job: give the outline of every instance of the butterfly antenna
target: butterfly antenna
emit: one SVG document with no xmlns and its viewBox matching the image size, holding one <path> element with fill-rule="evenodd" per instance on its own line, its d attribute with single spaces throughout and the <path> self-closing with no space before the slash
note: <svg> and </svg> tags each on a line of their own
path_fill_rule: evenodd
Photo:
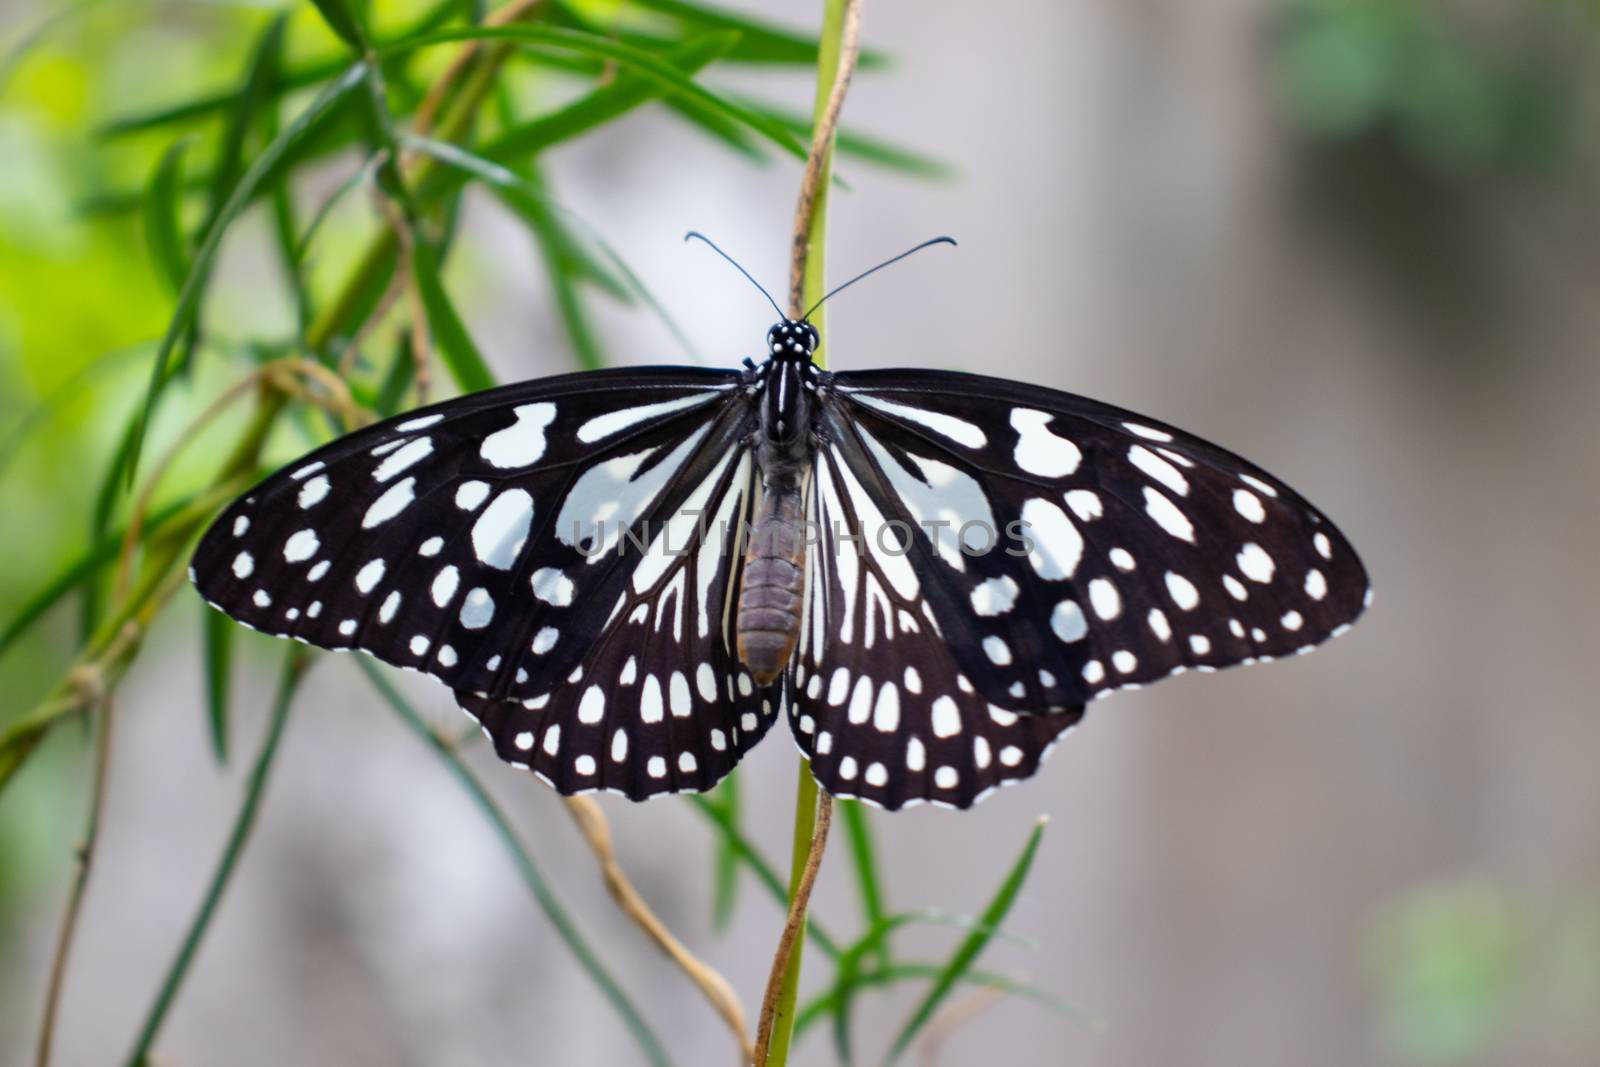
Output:
<svg viewBox="0 0 1600 1067">
<path fill-rule="evenodd" d="M 939 236 L 923 242 L 859 274 L 829 291 L 801 316 L 802 321 L 809 319 L 810 315 L 831 297 L 859 281 L 880 270 L 904 259 L 921 250 L 937 244 L 948 244 L 955 247 L 958 243 L 950 236 Z"/>
<path fill-rule="evenodd" d="M 685 236 L 684 240 L 698 239 L 707 245 L 731 264 L 765 296 L 778 314 L 781 319 L 787 320 L 787 316 L 768 291 L 735 260 L 707 237 L 697 231 L 689 231 Z"/>
</svg>

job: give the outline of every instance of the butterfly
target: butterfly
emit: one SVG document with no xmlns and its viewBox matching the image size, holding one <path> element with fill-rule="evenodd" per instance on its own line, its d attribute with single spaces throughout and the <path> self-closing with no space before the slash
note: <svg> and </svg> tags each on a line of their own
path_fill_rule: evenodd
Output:
<svg viewBox="0 0 1600 1067">
<path fill-rule="evenodd" d="M 761 361 L 726 370 L 668 366 L 594 371 L 526 381 L 437 403 L 342 436 L 269 477 L 222 512 L 196 547 L 190 577 L 210 604 L 254 629 L 331 649 L 355 649 L 444 681 L 507 761 L 530 770 L 563 794 L 611 790 L 635 799 L 713 787 L 782 718 L 824 789 L 893 810 L 923 801 L 965 809 L 1003 785 L 1029 777 L 1093 699 L 1192 670 L 1207 672 L 1304 652 L 1349 628 L 1371 599 L 1367 576 L 1352 546 L 1327 518 L 1283 482 L 1231 452 L 1154 419 L 1073 394 L 993 377 L 931 370 L 825 371 L 816 365 L 817 330 L 780 310 Z"/>
</svg>

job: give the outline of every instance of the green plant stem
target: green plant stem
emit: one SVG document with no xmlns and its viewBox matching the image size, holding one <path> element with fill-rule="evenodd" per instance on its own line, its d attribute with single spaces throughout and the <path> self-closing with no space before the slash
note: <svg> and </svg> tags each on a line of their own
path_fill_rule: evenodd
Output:
<svg viewBox="0 0 1600 1067">
<path fill-rule="evenodd" d="M 758 1023 L 755 1067 L 780 1067 L 787 1062 L 792 1033 L 809 899 L 825 848 L 832 811 L 832 798 L 821 791 L 806 761 L 802 760 L 798 772 L 789 910 L 775 956 Z"/>
<path fill-rule="evenodd" d="M 295 693 L 312 658 L 306 649 L 296 646 L 286 656 L 263 744 L 247 780 L 243 803 L 234 823 L 221 859 L 176 957 L 168 971 L 131 1051 L 125 1061 L 126 1067 L 145 1067 L 154 1042 L 202 941 L 252 832 L 271 769 L 275 761 Z"/>
<path fill-rule="evenodd" d="M 859 49 L 859 0 L 824 0 L 823 27 L 819 43 L 818 73 L 814 107 L 812 142 L 797 204 L 791 251 L 791 316 L 798 317 L 825 292 L 825 251 L 827 192 L 832 151 L 839 111 Z M 819 833 L 817 814 L 820 793 L 807 760 L 799 762 L 792 854 L 794 858 L 791 874 L 791 918 L 804 927 L 806 900 L 799 895 L 805 870 L 814 878 L 826 837 L 826 823 L 829 812 L 825 812 Z M 785 1067 L 790 1049 L 803 955 L 804 937 L 788 938 L 788 930 L 778 949 L 782 972 L 772 1011 L 770 1040 L 758 1039 L 757 1067 Z M 824 324 L 820 318 L 813 323 L 821 338 Z M 762 1010 L 763 1026 L 767 1025 L 768 1009 Z M 825 365 L 825 355 L 817 358 L 818 365 Z"/>
</svg>

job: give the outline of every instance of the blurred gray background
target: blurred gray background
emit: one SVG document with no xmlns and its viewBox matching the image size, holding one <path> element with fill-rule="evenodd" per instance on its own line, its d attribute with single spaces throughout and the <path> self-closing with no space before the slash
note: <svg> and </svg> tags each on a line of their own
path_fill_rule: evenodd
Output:
<svg viewBox="0 0 1600 1067">
<path fill-rule="evenodd" d="M 1361 77 L 1294 38 L 1293 6 L 1266 0 L 938 4 L 867 0 L 866 36 L 897 62 L 856 80 L 845 121 L 951 162 L 954 180 L 922 183 L 844 162 L 832 206 L 831 275 L 840 278 L 937 232 L 960 239 L 860 285 L 830 307 L 831 366 L 934 365 L 997 373 L 1097 397 L 1177 423 L 1262 463 L 1327 509 L 1362 552 L 1376 584 L 1376 605 L 1353 633 L 1310 657 L 1213 677 L 1190 676 L 1098 703 L 1035 779 L 961 815 L 927 808 L 874 817 L 891 906 L 979 910 L 1041 813 L 1051 818 L 1038 863 L 1006 927 L 1038 946 L 993 945 L 983 964 L 1051 989 L 1101 1022 L 1082 1026 L 1016 997 L 988 1004 L 936 1050 L 940 1064 L 1593 1064 L 1600 1061 L 1600 741 L 1594 645 L 1600 637 L 1597 248 L 1588 15 L 1573 4 L 1445 4 L 1453 34 L 1494 60 L 1564 77 L 1549 145 L 1493 142 L 1467 119 L 1439 134 L 1403 105 L 1394 121 L 1345 115 L 1340 78 Z M 162 1039 L 162 1064 L 626 1064 L 639 1054 L 529 900 L 506 856 L 433 755 L 395 725 L 348 663 L 324 659 L 299 703 L 255 841 Z M 191 611 L 176 613 L 124 688 L 106 828 L 64 1009 L 63 1064 L 113 1063 L 137 1024 L 219 853 L 246 761 L 219 772 L 205 747 Z M 550 181 L 643 275 L 709 362 L 732 363 L 758 349 L 771 310 L 734 272 L 681 234 L 703 229 L 774 288 L 781 287 L 798 164 L 744 164 L 649 108 L 550 157 Z M 677 973 L 611 907 L 589 855 L 553 794 L 477 749 L 471 755 L 683 1064 L 732 1063 L 729 1037 Z M 668 925 L 729 978 L 753 1014 L 782 915 L 748 880 L 728 934 L 710 929 L 711 833 L 684 803 L 604 800 L 624 866 Z M 52 745 L 59 789 L 37 770 L 0 803 L 25 832 L 29 870 L 0 968 L 0 1064 L 25 1062 L 79 823 L 77 744 Z M 503 378 L 531 377 L 569 366 L 533 250 L 487 200 L 473 203 L 462 299 L 476 337 Z M 741 767 L 750 829 L 774 857 L 786 854 L 795 751 L 779 730 Z M 612 349 L 640 363 L 682 359 L 667 331 L 643 312 L 614 312 L 603 323 Z M 238 730 L 249 752 L 273 682 L 272 649 L 252 643 Z M 841 846 L 823 868 L 816 910 L 850 931 L 857 906 Z M 862 1047 L 880 1049 L 915 998 L 911 990 L 861 1002 Z M 243 235 L 228 248 L 229 284 L 248 294 L 263 257 Z M 956 935 L 936 927 L 902 934 L 907 950 L 939 959 Z M 459 721 L 442 687 L 406 686 L 442 724 Z M 834 1063 L 824 1026 L 799 1046 L 795 1063 Z M 803 28 L 812 5 L 737 2 Z M 759 84 L 806 107 L 812 84 L 797 74 Z M 13 33 L 48 6 L 11 0 Z M 716 85 L 753 85 L 743 72 L 717 71 Z"/>
</svg>

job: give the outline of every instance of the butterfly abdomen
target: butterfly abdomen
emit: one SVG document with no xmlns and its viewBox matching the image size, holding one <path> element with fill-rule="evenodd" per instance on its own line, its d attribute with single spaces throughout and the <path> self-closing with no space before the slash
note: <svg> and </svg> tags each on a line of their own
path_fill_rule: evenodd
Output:
<svg viewBox="0 0 1600 1067">
<path fill-rule="evenodd" d="M 737 645 L 740 658 L 758 685 L 769 685 L 784 671 L 798 641 L 805 581 L 804 510 L 799 486 L 768 486 L 751 527 L 737 615 Z"/>
</svg>

